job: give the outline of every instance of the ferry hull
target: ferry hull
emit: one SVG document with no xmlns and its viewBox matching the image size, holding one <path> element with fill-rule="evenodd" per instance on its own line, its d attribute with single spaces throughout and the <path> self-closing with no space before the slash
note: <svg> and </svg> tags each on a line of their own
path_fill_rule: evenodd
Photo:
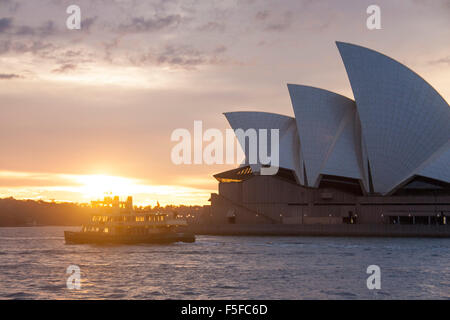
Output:
<svg viewBox="0 0 450 320">
<path fill-rule="evenodd" d="M 192 233 L 166 233 L 142 235 L 116 235 L 102 234 L 91 232 L 82 232 L 64 231 L 66 245 L 67 244 L 166 244 L 178 242 L 188 242 L 190 243 L 195 242 L 195 235 Z"/>
</svg>

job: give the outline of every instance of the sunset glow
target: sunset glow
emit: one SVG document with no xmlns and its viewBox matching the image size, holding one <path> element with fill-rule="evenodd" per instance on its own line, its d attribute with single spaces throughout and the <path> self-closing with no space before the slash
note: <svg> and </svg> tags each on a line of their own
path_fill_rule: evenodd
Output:
<svg viewBox="0 0 450 320">
<path fill-rule="evenodd" d="M 93 198 L 99 198 L 108 193 L 115 195 L 121 196 L 125 196 L 136 193 L 136 192 L 140 186 L 135 180 L 119 177 L 104 175 L 86 175 L 82 176 L 74 177 L 74 180 L 80 183 L 79 191 L 84 197 L 92 199 Z"/>
<path fill-rule="evenodd" d="M 142 180 L 102 174 L 81 175 L 39 173 L 39 174 L 23 172 L 0 171 L 0 178 L 20 181 L 21 186 L 0 187 L 0 197 L 7 197 L 11 196 L 20 199 L 28 199 L 64 202 L 65 201 L 72 202 L 87 203 L 93 200 L 101 199 L 105 196 L 116 195 L 123 199 L 131 195 L 134 199 L 134 203 L 139 206 L 155 206 L 158 202 L 162 205 L 172 204 L 177 205 L 183 204 L 187 205 L 206 204 L 210 193 L 215 191 L 213 190 L 192 188 L 175 185 L 154 185 Z"/>
</svg>

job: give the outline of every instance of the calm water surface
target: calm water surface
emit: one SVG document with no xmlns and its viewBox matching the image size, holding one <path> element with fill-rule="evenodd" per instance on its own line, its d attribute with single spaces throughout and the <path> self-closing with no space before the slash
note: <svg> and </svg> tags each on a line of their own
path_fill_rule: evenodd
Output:
<svg viewBox="0 0 450 320">
<path fill-rule="evenodd" d="M 0 228 L 0 299 L 7 299 L 334 299 L 450 299 L 450 239 L 410 239 L 328 238 L 266 237 L 231 237 L 197 236 L 197 243 L 185 243 L 165 245 L 102 246 L 88 245 L 64 245 L 63 230 L 75 230 L 79 228 L 47 227 L 28 228 Z M 373 264 L 380 266 L 382 273 L 382 289 L 375 292 L 366 288 L 366 267 Z M 77 265 L 81 268 L 82 284 L 81 290 L 69 290 L 66 286 L 66 268 L 70 265 Z"/>
</svg>

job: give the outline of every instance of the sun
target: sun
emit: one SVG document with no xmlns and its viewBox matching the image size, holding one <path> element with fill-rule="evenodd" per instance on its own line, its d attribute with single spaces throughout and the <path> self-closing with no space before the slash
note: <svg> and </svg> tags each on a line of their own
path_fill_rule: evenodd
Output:
<svg viewBox="0 0 450 320">
<path fill-rule="evenodd" d="M 106 194 L 110 194 L 120 196 L 126 196 L 134 193 L 137 187 L 138 183 L 133 179 L 116 176 L 97 174 L 93 175 L 85 175 L 77 177 L 78 183 L 81 183 L 80 189 L 80 193 L 82 193 L 84 197 L 93 199 L 94 198 L 101 198 Z"/>
</svg>

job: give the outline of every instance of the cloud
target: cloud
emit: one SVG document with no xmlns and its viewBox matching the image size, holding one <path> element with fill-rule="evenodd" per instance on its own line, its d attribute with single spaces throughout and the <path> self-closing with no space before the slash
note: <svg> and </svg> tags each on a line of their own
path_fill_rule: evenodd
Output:
<svg viewBox="0 0 450 320">
<path fill-rule="evenodd" d="M 6 53 L 10 50 L 11 42 L 12 41 L 6 40 L 2 40 L 4 41 L 0 41 L 0 54 L 2 54 Z"/>
<path fill-rule="evenodd" d="M 218 53 L 225 53 L 223 52 L 227 51 L 227 47 L 223 45 L 221 45 L 219 46 L 214 49 L 214 53 L 220 54 Z"/>
<path fill-rule="evenodd" d="M 55 33 L 56 31 L 55 25 L 53 21 L 49 20 L 38 27 L 22 26 L 17 27 L 17 28 L 14 34 L 20 36 L 36 35 L 40 37 L 47 37 Z"/>
<path fill-rule="evenodd" d="M 0 0 L 0 6 L 4 6 L 8 8 L 9 12 L 14 13 L 17 11 L 20 5 L 18 2 L 15 2 L 11 0 Z"/>
<path fill-rule="evenodd" d="M 267 31 L 280 32 L 287 30 L 291 26 L 292 22 L 292 13 L 288 11 L 276 19 L 266 24 L 264 29 Z M 265 18 L 264 21 L 266 20 Z"/>
<path fill-rule="evenodd" d="M 4 74 L 0 73 L 0 79 L 3 80 L 9 80 L 14 79 L 21 78 L 23 77 L 17 74 Z"/>
<path fill-rule="evenodd" d="M 56 31 L 55 25 L 53 21 L 49 20 L 45 22 L 40 26 L 36 27 L 24 25 L 19 25 L 17 26 L 13 24 L 13 18 L 0 18 L 0 33 L 5 33 L 7 32 L 13 35 L 18 36 L 31 36 L 38 35 L 41 37 L 46 37 L 51 35 L 55 33 Z"/>
<path fill-rule="evenodd" d="M 206 59 L 202 53 L 198 50 L 190 46 L 177 46 L 169 45 L 165 47 L 164 51 L 159 54 L 157 58 L 157 64 L 166 64 L 180 66 L 196 66 L 200 64 L 204 64 L 206 61 Z"/>
<path fill-rule="evenodd" d="M 38 40 L 30 41 L 20 41 L 4 40 L 0 42 L 0 54 L 5 54 L 3 53 L 11 52 L 20 54 L 25 53 L 41 54 L 45 50 L 55 49 L 54 45 L 50 43 L 44 42 Z M 45 55 L 45 53 L 42 54 Z"/>
<path fill-rule="evenodd" d="M 76 65 L 72 63 L 66 63 L 57 68 L 51 71 L 54 73 L 66 73 L 74 70 L 77 69 L 77 65 Z"/>
<path fill-rule="evenodd" d="M 8 30 L 12 27 L 12 18 L 1 18 L 0 21 L 0 33 L 2 33 Z"/>
<path fill-rule="evenodd" d="M 120 40 L 117 36 L 116 38 L 109 42 L 103 42 L 102 44 L 104 48 L 104 53 L 105 51 L 104 58 L 105 60 L 111 63 L 112 61 L 112 57 L 114 50 L 118 48 L 120 41 Z"/>
<path fill-rule="evenodd" d="M 423 5 L 427 5 L 443 7 L 450 9 L 450 0 L 414 0 L 412 1 L 416 4 Z"/>
<path fill-rule="evenodd" d="M 224 59 L 221 59 L 220 56 L 227 51 L 227 47 L 223 45 L 218 46 L 210 50 L 202 50 L 190 45 L 180 45 L 170 44 L 172 45 L 167 45 L 162 49 L 142 55 L 130 59 L 131 62 L 136 65 L 148 64 L 153 65 L 162 65 L 174 68 L 181 68 L 189 70 L 192 70 L 201 65 L 207 65 L 220 64 L 224 63 Z"/>
<path fill-rule="evenodd" d="M 197 30 L 203 32 L 224 32 L 226 28 L 225 24 L 211 21 L 198 27 Z"/>
<path fill-rule="evenodd" d="M 266 10 L 262 11 L 258 11 L 255 16 L 256 19 L 259 20 L 266 20 L 269 16 L 269 12 Z"/>
<path fill-rule="evenodd" d="M 429 9 L 438 11 L 438 14 L 448 15 L 450 12 L 450 0 L 411 0 L 413 4 L 417 5 L 422 7 L 421 10 L 425 10 Z"/>
<path fill-rule="evenodd" d="M 91 17 L 83 19 L 82 18 L 81 25 L 81 30 L 85 30 L 89 32 L 90 31 L 92 26 L 94 25 L 98 18 L 96 15 L 95 17 Z"/>
<path fill-rule="evenodd" d="M 430 61 L 429 63 L 433 65 L 440 64 L 445 64 L 450 65 L 450 56 L 449 56 L 436 60 Z"/>
<path fill-rule="evenodd" d="M 149 18 L 137 17 L 133 18 L 130 23 L 119 25 L 118 30 L 119 32 L 130 33 L 141 33 L 158 31 L 169 27 L 176 26 L 181 22 L 181 15 L 167 15 L 169 16 L 161 17 Z"/>
</svg>

